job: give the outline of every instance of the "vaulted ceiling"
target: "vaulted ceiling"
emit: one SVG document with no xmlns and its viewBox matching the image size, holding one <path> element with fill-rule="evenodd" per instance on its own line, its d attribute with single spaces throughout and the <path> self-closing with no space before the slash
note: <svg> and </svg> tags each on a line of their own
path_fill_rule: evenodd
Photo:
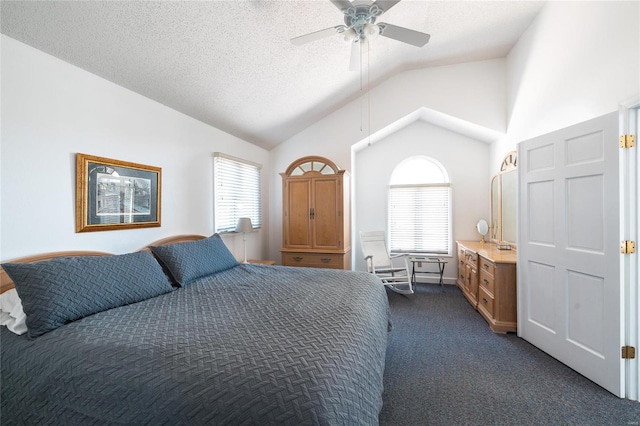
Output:
<svg viewBox="0 0 640 426">
<path fill-rule="evenodd" d="M 430 42 L 422 49 L 381 36 L 372 41 L 363 57 L 363 72 L 349 70 L 350 48 L 338 34 L 300 46 L 290 43 L 291 38 L 344 23 L 343 13 L 328 0 L 241 1 L 1 1 L 0 8 L 2 33 L 247 141 L 268 149 L 286 140 L 359 95 L 365 90 L 404 70 L 505 57 L 544 5 L 543 1 L 401 1 L 384 14 L 382 21 L 431 34 Z"/>
</svg>

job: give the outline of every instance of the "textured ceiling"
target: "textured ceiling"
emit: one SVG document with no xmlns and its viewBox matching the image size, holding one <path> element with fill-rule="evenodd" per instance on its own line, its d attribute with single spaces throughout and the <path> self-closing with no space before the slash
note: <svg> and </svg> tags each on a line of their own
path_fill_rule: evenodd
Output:
<svg viewBox="0 0 640 426">
<path fill-rule="evenodd" d="M 342 14 L 329 0 L 297 1 L 3 1 L 0 5 L 2 33 L 252 143 L 268 149 L 289 138 L 359 95 L 361 80 L 360 72 L 348 72 L 350 49 L 337 35 L 302 46 L 293 46 L 289 40 L 294 37 L 344 23 Z M 378 20 L 432 34 L 426 47 L 419 48 L 382 37 L 370 43 L 370 84 L 374 85 L 404 70 L 416 68 L 504 57 L 536 16 L 543 4 L 539 1 L 419 1 L 403 0 Z"/>
</svg>

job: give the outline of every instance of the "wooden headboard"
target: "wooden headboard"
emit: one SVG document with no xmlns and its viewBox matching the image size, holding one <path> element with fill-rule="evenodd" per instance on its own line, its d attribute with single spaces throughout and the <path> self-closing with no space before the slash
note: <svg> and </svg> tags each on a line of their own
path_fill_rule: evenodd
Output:
<svg viewBox="0 0 640 426">
<path fill-rule="evenodd" d="M 104 256 L 113 255 L 113 253 L 94 251 L 61 251 L 28 256 L 12 260 L 6 261 L 6 263 L 31 263 L 63 257 L 90 256 Z M 203 239 L 208 237 L 192 234 L 180 235 L 164 238 L 156 241 L 144 247 L 140 251 L 144 250 L 150 252 L 148 246 L 155 246 L 173 244 L 183 242 L 195 241 Z M 15 287 L 12 280 L 0 265 L 0 294 Z"/>
<path fill-rule="evenodd" d="M 148 246 L 157 246 L 173 244 L 184 242 L 195 241 L 201 240 L 207 238 L 207 237 L 201 235 L 191 234 L 187 234 L 183 235 L 180 235 L 168 237 L 158 240 L 149 244 L 140 250 L 145 250 L 149 251 Z"/>
</svg>

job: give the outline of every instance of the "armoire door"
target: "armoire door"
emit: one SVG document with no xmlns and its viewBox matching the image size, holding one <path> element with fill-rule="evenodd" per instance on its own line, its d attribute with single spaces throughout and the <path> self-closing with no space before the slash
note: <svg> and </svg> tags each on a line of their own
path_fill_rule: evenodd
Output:
<svg viewBox="0 0 640 426">
<path fill-rule="evenodd" d="M 284 232 L 286 246 L 293 248 L 308 248 L 312 247 L 311 217 L 312 217 L 312 187 L 311 183 L 308 179 L 294 180 L 292 179 L 286 183 L 285 192 L 285 215 L 286 219 Z"/>
<path fill-rule="evenodd" d="M 328 178 L 313 178 L 312 183 L 313 189 L 312 212 L 311 224 L 312 222 L 313 246 L 320 249 L 337 249 L 341 248 L 340 234 L 342 223 L 342 215 L 340 199 L 341 190 L 340 185 L 340 180 L 334 177 Z"/>
</svg>

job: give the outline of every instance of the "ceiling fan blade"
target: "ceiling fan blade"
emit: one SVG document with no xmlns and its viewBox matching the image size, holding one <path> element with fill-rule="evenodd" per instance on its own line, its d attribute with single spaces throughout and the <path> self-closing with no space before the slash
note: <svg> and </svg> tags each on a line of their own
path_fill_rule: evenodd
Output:
<svg viewBox="0 0 640 426">
<path fill-rule="evenodd" d="M 378 0 L 373 3 L 378 6 L 378 7 L 386 12 L 387 11 L 401 1 L 399 0 Z"/>
<path fill-rule="evenodd" d="M 352 7 L 351 1 L 347 0 L 330 0 L 336 7 L 344 13 L 348 8 Z"/>
<path fill-rule="evenodd" d="M 381 30 L 380 35 L 389 38 L 406 43 L 419 47 L 422 47 L 427 44 L 430 38 L 430 35 L 425 33 L 385 23 L 380 23 Z"/>
<path fill-rule="evenodd" d="M 360 48 L 361 43 L 357 42 L 352 42 L 350 62 L 349 69 L 349 71 L 355 71 L 359 70 L 360 66 L 361 51 Z"/>
<path fill-rule="evenodd" d="M 317 31 L 304 35 L 296 37 L 291 39 L 291 43 L 295 45 L 300 45 L 325 38 L 337 33 L 339 28 L 343 27 L 341 24 L 340 26 L 332 27 Z"/>
</svg>

